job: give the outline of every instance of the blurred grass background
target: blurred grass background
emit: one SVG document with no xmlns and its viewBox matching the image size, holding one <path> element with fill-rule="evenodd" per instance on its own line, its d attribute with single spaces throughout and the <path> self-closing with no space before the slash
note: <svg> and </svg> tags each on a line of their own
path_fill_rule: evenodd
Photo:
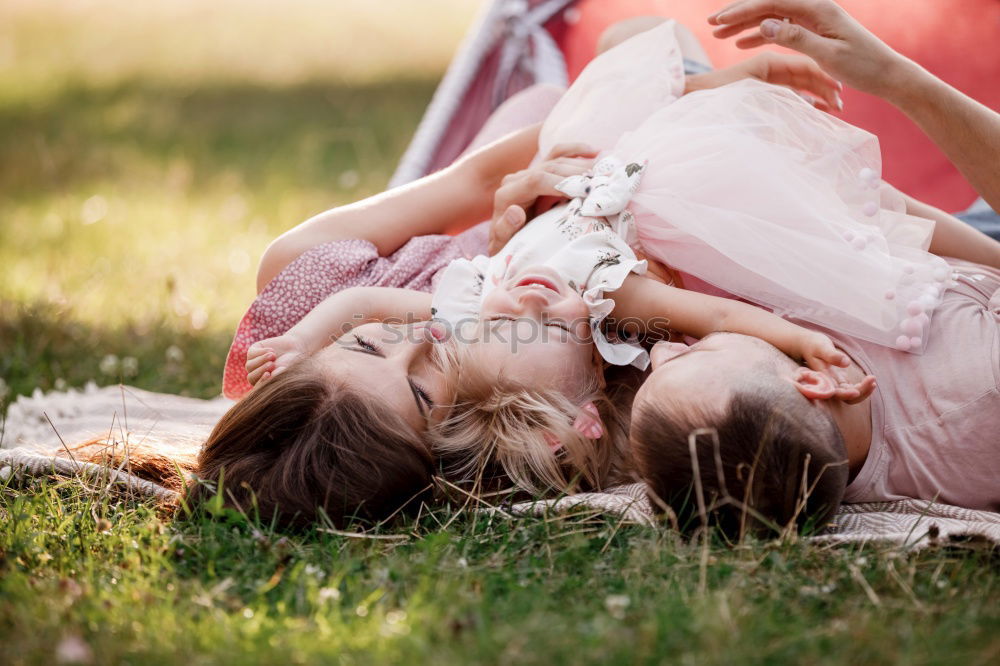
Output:
<svg viewBox="0 0 1000 666">
<path fill-rule="evenodd" d="M 256 263 L 267 242 L 318 211 L 382 191 L 455 49 L 479 7 L 479 0 L 380 0 L 376 2 L 310 0 L 276 3 L 259 0 L 154 0 L 138 3 L 121 0 L 6 0 L 0 4 L 0 397 L 81 385 L 91 378 L 102 384 L 124 381 L 148 389 L 208 397 L 217 394 L 230 335 L 253 295 Z"/>
</svg>

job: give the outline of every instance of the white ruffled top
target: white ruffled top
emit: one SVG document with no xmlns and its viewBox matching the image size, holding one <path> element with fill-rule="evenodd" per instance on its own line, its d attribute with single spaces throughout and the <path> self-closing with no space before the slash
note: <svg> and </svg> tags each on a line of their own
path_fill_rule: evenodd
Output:
<svg viewBox="0 0 1000 666">
<path fill-rule="evenodd" d="M 568 194 L 581 193 L 568 204 L 555 207 L 530 221 L 493 257 L 480 256 L 455 260 L 446 268 L 439 281 L 432 303 L 434 318 L 454 327 L 479 318 L 484 299 L 508 275 L 515 275 L 527 267 L 546 266 L 557 271 L 569 285 L 580 293 L 588 308 L 593 339 L 603 358 L 613 365 L 631 365 L 645 370 L 649 361 L 647 352 L 635 342 L 611 340 L 602 332 L 601 324 L 615 307 L 614 300 L 607 295 L 618 289 L 630 273 L 644 275 L 648 262 L 640 260 L 618 232 L 630 233 L 631 215 L 624 211 L 627 196 L 622 200 L 623 192 L 631 192 L 641 175 L 641 168 L 634 165 L 623 166 L 611 158 L 596 166 L 592 177 L 583 177 L 564 184 Z M 610 216 L 592 217 L 581 215 L 581 208 L 593 213 L 598 202 Z"/>
</svg>

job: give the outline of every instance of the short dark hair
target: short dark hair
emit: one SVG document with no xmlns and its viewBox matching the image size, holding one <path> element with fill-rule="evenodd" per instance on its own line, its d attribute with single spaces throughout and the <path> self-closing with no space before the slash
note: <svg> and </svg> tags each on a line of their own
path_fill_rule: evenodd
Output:
<svg viewBox="0 0 1000 666">
<path fill-rule="evenodd" d="M 306 359 L 248 393 L 221 418 L 199 454 L 195 472 L 200 479 L 217 483 L 222 479 L 224 504 L 250 512 L 254 500 L 263 520 L 275 518 L 284 526 L 301 527 L 313 522 L 322 510 L 339 527 L 353 519 L 380 520 L 429 498 L 435 463 L 427 445 L 403 419 L 371 399 L 338 385 Z M 190 486 L 186 499 L 194 504 L 208 499 L 215 491 L 203 482 Z"/>
<path fill-rule="evenodd" d="M 843 437 L 830 415 L 814 408 L 792 387 L 775 387 L 754 382 L 736 389 L 721 414 L 670 398 L 644 405 L 633 418 L 631 439 L 638 472 L 648 486 L 653 504 L 672 509 L 683 532 L 701 525 L 694 469 L 695 460 L 708 520 L 735 539 L 748 532 L 765 533 L 775 526 L 785 528 L 794 521 L 798 529 L 823 527 L 834 514 L 843 496 L 849 474 Z M 691 456 L 690 438 L 695 437 L 696 456 Z"/>
</svg>

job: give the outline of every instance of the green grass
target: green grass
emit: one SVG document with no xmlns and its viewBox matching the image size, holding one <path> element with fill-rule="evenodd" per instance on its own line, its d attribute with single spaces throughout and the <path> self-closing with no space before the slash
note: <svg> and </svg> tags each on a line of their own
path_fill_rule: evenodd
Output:
<svg viewBox="0 0 1000 666">
<path fill-rule="evenodd" d="M 109 354 L 134 357 L 150 382 L 134 381 L 147 389 L 191 392 L 206 398 L 216 392 L 230 333 L 253 295 L 256 262 L 267 243 L 282 231 L 320 211 L 382 189 L 433 90 L 433 79 L 414 78 L 350 85 L 316 82 L 278 89 L 242 84 L 190 90 L 141 82 L 122 83 L 109 88 L 79 87 L 37 100 L 0 103 L 0 215 L 4 229 L 0 244 L 1 375 L 15 394 L 53 387 L 59 378 L 73 385 L 90 377 L 107 382 L 119 379 L 96 372 L 100 359 Z M 155 380 L 168 346 L 194 338 L 200 342 L 183 345 L 194 376 L 180 375 L 187 385 Z M 6 346 L 30 328 L 27 345 Z"/>
<path fill-rule="evenodd" d="M 982 553 L 937 550 L 913 557 L 874 548 L 821 548 L 790 544 L 752 543 L 737 549 L 681 543 L 671 532 L 622 526 L 605 519 L 527 519 L 512 521 L 445 509 L 381 534 L 393 539 L 356 539 L 317 531 L 285 537 L 229 511 L 219 519 L 166 524 L 149 506 L 108 502 L 101 494 L 88 494 L 76 483 L 33 482 L 29 487 L 0 489 L 0 513 L 6 526 L 0 536 L 0 618 L 6 664 L 48 663 L 59 642 L 81 639 L 100 663 L 529 663 L 946 663 L 993 664 L 999 650 L 996 563 Z"/>
<path fill-rule="evenodd" d="M 660 663 L 995 663 L 1000 655 L 1000 577 L 994 556 L 974 550 L 930 550 L 913 556 L 875 547 L 822 548 L 801 544 L 751 543 L 735 548 L 682 543 L 670 532 L 623 526 L 604 518 L 498 520 L 445 508 L 378 533 L 404 539 L 357 539 L 318 531 L 284 536 L 233 513 L 174 522 L 149 504 L 117 500 L 75 481 L 0 481 L 0 663 L 48 664 L 75 645 L 91 663 Z M 13 396 L 96 381 L 206 397 L 218 394 L 222 363 L 234 326 L 253 293 L 255 262 L 271 237 L 320 210 L 376 192 L 384 186 L 474 8 L 463 0 L 300 1 L 281 5 L 251 0 L 62 3 L 38 0 L 10 0 L 0 6 L 0 393 Z"/>
</svg>

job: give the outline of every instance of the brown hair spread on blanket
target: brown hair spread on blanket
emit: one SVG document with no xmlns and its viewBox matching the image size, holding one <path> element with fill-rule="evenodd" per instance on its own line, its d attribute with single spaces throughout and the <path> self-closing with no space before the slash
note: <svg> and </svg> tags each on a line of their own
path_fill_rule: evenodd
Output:
<svg viewBox="0 0 1000 666">
<path fill-rule="evenodd" d="M 269 521 L 273 515 L 285 526 L 303 526 L 317 519 L 321 510 L 339 527 L 354 518 L 380 521 L 400 510 L 416 506 L 430 496 L 434 461 L 425 442 L 399 417 L 370 398 L 341 387 L 305 359 L 247 394 L 221 418 L 199 454 L 195 471 L 200 480 L 188 489 L 187 500 L 195 505 L 222 491 L 225 505 L 251 513 L 255 504 L 262 520 Z"/>
<path fill-rule="evenodd" d="M 201 443 L 198 439 L 181 439 L 174 437 L 168 442 L 149 437 L 142 437 L 140 443 L 131 443 L 126 435 L 121 441 L 113 436 L 92 438 L 66 450 L 58 452 L 59 456 L 98 464 L 127 473 L 178 492 L 183 489 L 186 479 L 195 468 L 197 453 Z"/>
</svg>

